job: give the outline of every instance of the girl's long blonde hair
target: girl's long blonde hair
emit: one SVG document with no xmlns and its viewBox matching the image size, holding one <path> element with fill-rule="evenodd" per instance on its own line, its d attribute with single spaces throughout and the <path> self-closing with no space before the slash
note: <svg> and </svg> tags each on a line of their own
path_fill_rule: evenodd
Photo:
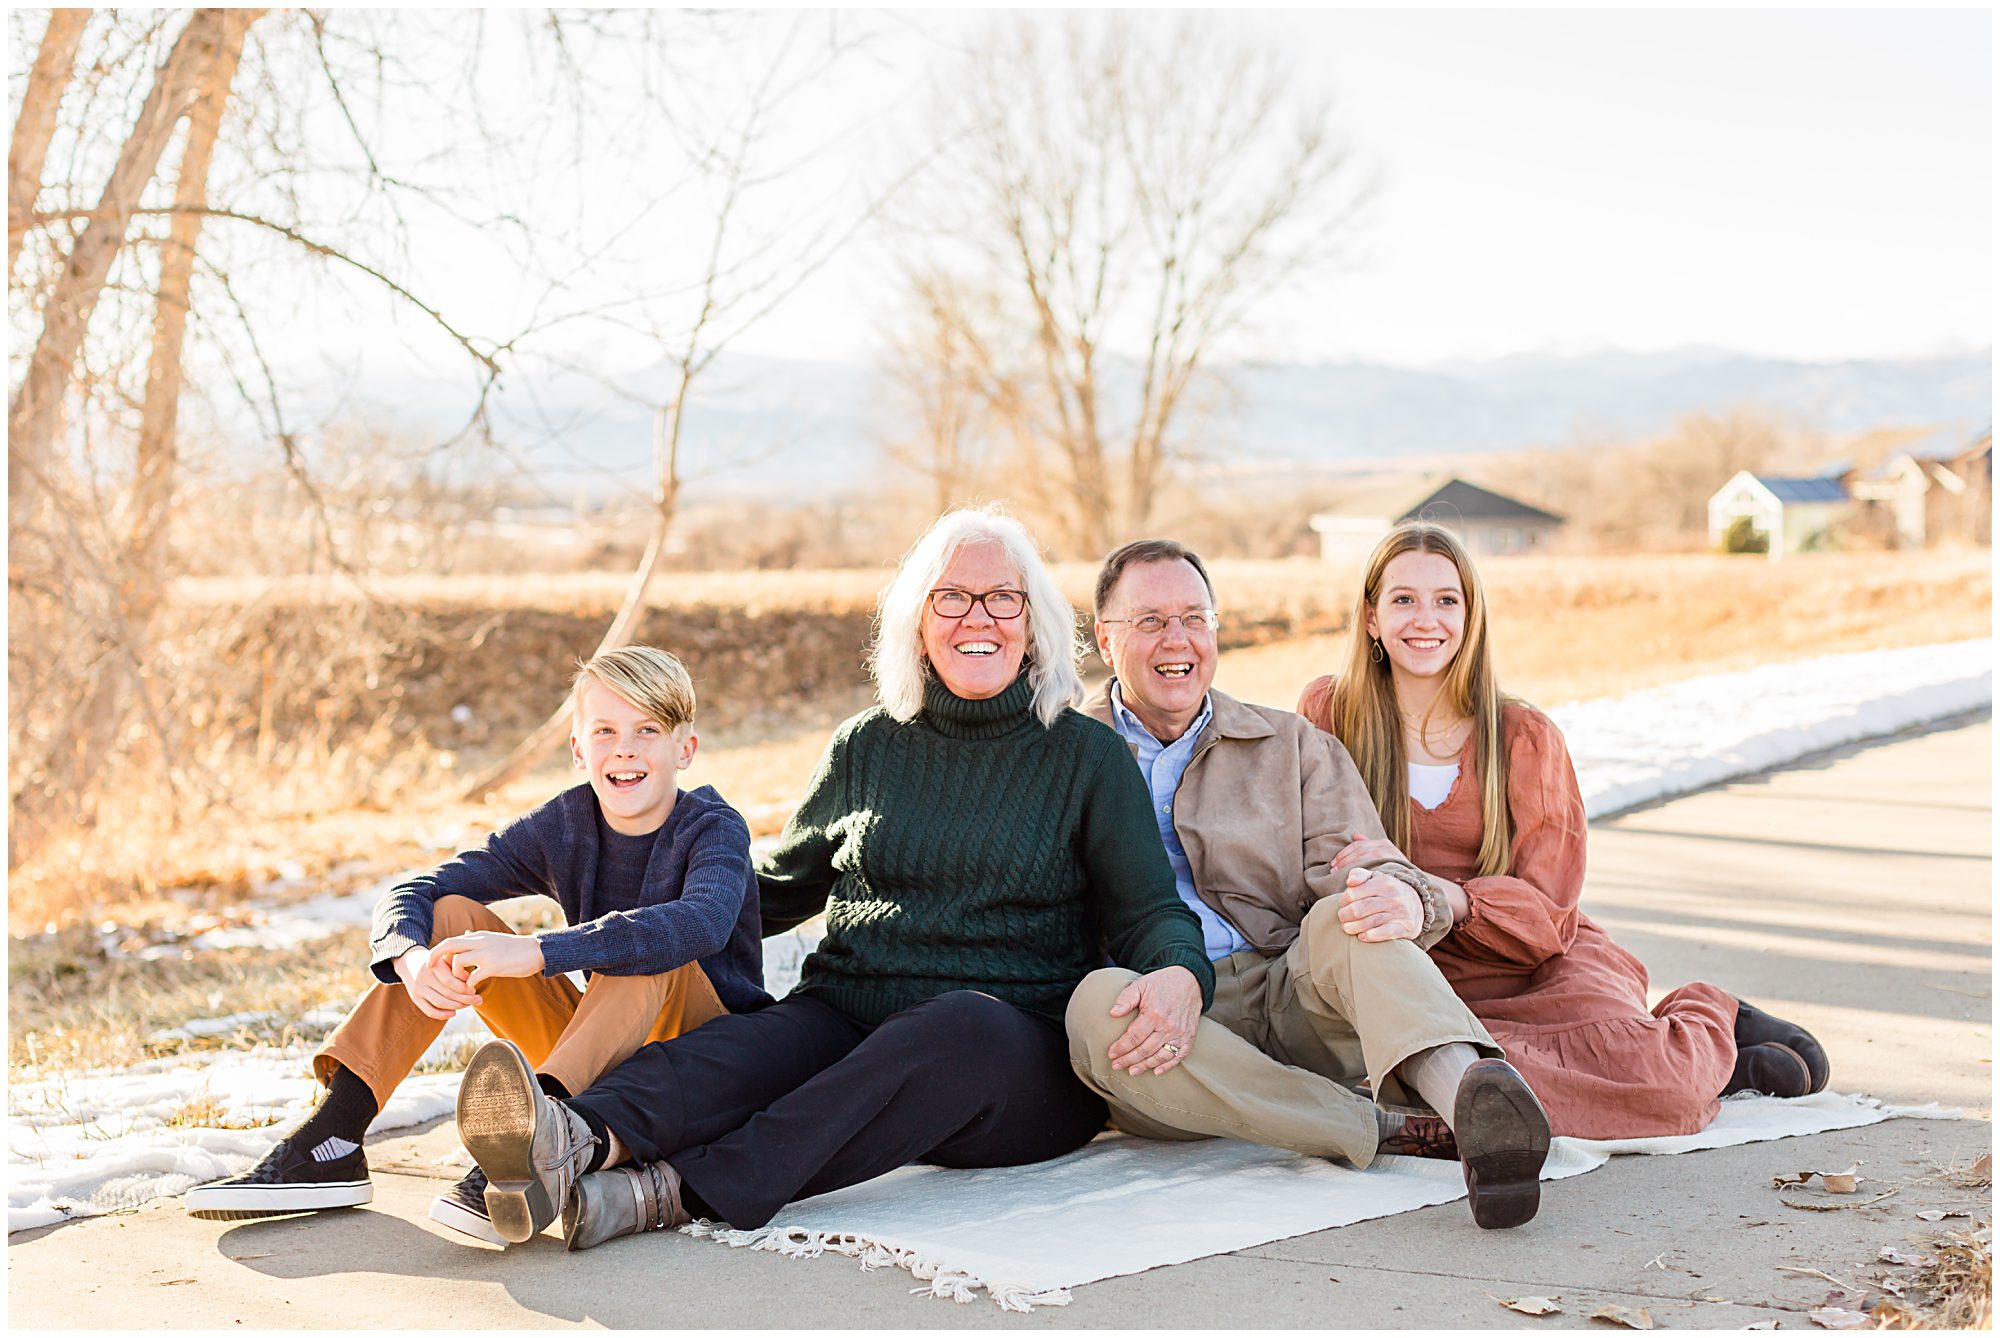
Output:
<svg viewBox="0 0 2000 1338">
<path fill-rule="evenodd" d="M 1413 522 L 1397 527 L 1378 544 L 1368 561 L 1352 619 L 1353 636 L 1348 665 L 1333 690 L 1328 710 L 1333 730 L 1352 757 L 1381 816 L 1388 838 L 1408 854 L 1412 836 L 1406 748 L 1388 656 L 1374 652 L 1374 639 L 1367 632 L 1367 615 L 1379 599 L 1386 566 L 1397 557 L 1412 552 L 1442 555 L 1455 565 L 1465 597 L 1464 630 L 1460 649 L 1447 670 L 1440 698 L 1459 716 L 1472 720 L 1472 764 L 1481 778 L 1482 837 L 1476 868 L 1481 877 L 1505 873 L 1511 865 L 1512 834 L 1507 801 L 1507 756 L 1502 728 L 1503 695 L 1499 690 L 1490 657 L 1485 596 L 1467 550 L 1454 532 L 1433 523 Z"/>
</svg>

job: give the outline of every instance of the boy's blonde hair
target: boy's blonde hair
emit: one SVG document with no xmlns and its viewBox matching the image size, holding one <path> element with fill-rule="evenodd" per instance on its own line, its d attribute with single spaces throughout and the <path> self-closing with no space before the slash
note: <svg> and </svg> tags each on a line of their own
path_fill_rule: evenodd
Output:
<svg viewBox="0 0 2000 1338">
<path fill-rule="evenodd" d="M 670 653 L 648 646 L 630 646 L 599 653 L 587 661 L 580 661 L 571 683 L 571 705 L 573 720 L 580 711 L 583 686 L 587 679 L 595 679 L 627 700 L 632 705 L 671 730 L 693 722 L 697 700 L 690 675 L 681 661 Z"/>
</svg>

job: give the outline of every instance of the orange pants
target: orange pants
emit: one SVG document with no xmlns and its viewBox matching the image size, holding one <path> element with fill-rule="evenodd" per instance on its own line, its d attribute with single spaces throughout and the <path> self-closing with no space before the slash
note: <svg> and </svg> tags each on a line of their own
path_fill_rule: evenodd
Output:
<svg viewBox="0 0 2000 1338">
<path fill-rule="evenodd" d="M 536 1070 L 552 1077 L 571 1093 L 581 1092 L 648 1042 L 673 1038 L 727 1012 L 699 964 L 691 963 L 651 977 L 595 974 L 588 989 L 580 992 L 565 975 L 489 979 L 480 988 L 479 1018 L 498 1036 L 518 1044 Z M 337 1066 L 344 1067 L 367 1083 L 381 1108 L 446 1025 L 420 1012 L 401 984 L 376 984 L 313 1056 L 314 1076 L 329 1084 Z M 486 906 L 461 896 L 446 896 L 434 903 L 432 945 L 458 934 L 478 930 L 514 932 Z"/>
</svg>

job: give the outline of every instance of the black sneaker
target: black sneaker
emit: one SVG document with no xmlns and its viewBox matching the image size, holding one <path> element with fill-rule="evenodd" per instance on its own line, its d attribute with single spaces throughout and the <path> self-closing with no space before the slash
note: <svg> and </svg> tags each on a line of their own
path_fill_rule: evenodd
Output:
<svg viewBox="0 0 2000 1338">
<path fill-rule="evenodd" d="M 244 1175 L 191 1188 L 185 1195 L 185 1208 L 191 1216 L 210 1219 L 243 1219 L 364 1204 L 372 1201 L 372 1188 L 362 1147 L 342 1138 L 330 1137 L 308 1150 L 295 1149 L 290 1139 L 280 1140 L 260 1163 Z"/>
<path fill-rule="evenodd" d="M 485 1199 L 487 1180 L 484 1172 L 477 1167 L 432 1202 L 428 1214 L 430 1219 L 463 1234 L 494 1245 L 504 1246 L 509 1243 L 492 1225 Z"/>
</svg>

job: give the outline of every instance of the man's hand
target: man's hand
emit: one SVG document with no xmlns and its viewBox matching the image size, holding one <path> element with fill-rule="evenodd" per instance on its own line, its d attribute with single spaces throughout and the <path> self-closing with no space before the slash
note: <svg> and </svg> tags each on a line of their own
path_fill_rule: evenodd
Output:
<svg viewBox="0 0 2000 1338">
<path fill-rule="evenodd" d="M 1335 855 L 1331 863 L 1336 871 L 1361 867 L 1364 863 L 1394 860 L 1415 866 L 1393 843 L 1385 839 L 1364 837 L 1356 833 Z"/>
<path fill-rule="evenodd" d="M 1421 933 L 1425 912 L 1419 894 L 1405 883 L 1373 870 L 1355 869 L 1348 872 L 1346 888 L 1340 896 L 1338 913 L 1344 931 L 1368 943 L 1397 939 L 1414 939 Z"/>
<path fill-rule="evenodd" d="M 1130 983 L 1118 996 L 1109 1012 L 1113 1018 L 1134 1014 L 1125 1032 L 1109 1046 L 1108 1055 L 1114 1069 L 1162 1074 L 1174 1068 L 1191 1051 L 1201 1012 L 1201 992 L 1198 980 L 1187 967 L 1176 965 L 1158 969 Z"/>
<path fill-rule="evenodd" d="M 451 972 L 471 987 L 476 987 L 493 978 L 516 978 L 540 975 L 546 962 L 538 938 L 532 935 L 492 931 L 473 931 L 444 939 L 430 950 L 430 961 L 444 963 Z"/>
<path fill-rule="evenodd" d="M 453 973 L 449 966 L 435 961 L 430 950 L 413 946 L 395 960 L 394 968 L 417 1010 L 434 1019 L 447 1020 L 463 1008 L 476 1005 L 481 1001 L 476 992 Z"/>
</svg>

